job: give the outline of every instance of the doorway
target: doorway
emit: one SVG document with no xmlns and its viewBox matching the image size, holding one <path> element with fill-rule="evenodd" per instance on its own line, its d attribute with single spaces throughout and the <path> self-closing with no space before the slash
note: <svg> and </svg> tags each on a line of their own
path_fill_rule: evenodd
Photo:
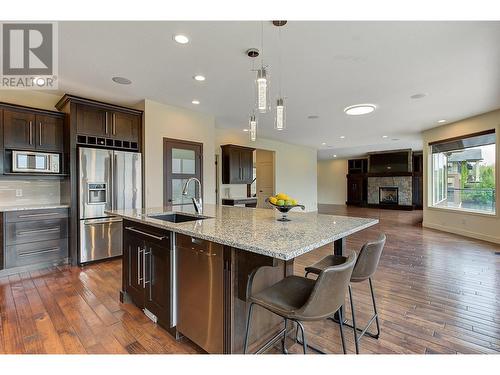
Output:
<svg viewBox="0 0 500 375">
<path fill-rule="evenodd" d="M 198 184 L 190 184 L 187 196 L 182 195 L 182 191 L 187 180 L 192 177 L 196 177 L 203 183 L 202 177 L 203 173 L 202 169 L 203 163 L 203 145 L 202 143 L 166 138 L 164 138 L 164 145 L 163 149 L 164 155 L 164 169 L 163 173 L 164 177 L 164 205 L 181 206 L 179 205 L 191 204 L 191 198 L 198 194 L 202 195 L 204 191 L 199 191 Z"/>
<path fill-rule="evenodd" d="M 266 150 L 257 149 L 255 153 L 255 169 L 256 185 L 257 207 L 260 208 L 271 208 L 265 201 L 265 199 L 275 194 L 275 152 Z"/>
</svg>

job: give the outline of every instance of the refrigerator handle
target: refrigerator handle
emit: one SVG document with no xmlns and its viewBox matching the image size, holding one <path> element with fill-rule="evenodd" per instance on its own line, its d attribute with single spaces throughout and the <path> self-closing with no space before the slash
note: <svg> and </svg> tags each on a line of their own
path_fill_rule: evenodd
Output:
<svg viewBox="0 0 500 375">
<path fill-rule="evenodd" d="M 115 180 L 116 178 L 115 173 L 116 165 L 116 155 L 114 151 L 111 151 L 111 181 L 110 179 L 111 187 L 111 208 L 112 210 L 116 209 L 116 203 L 115 198 L 116 200 L 115 187 Z"/>
</svg>

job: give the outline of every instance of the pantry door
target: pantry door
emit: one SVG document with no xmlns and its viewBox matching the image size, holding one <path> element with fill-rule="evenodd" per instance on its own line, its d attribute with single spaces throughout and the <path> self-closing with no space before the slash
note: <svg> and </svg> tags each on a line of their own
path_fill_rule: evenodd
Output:
<svg viewBox="0 0 500 375">
<path fill-rule="evenodd" d="M 192 177 L 196 177 L 203 183 L 202 177 L 203 153 L 203 144 L 184 140 L 164 138 L 164 205 L 169 206 L 179 206 L 192 204 L 191 198 L 199 194 L 203 195 L 203 191 L 199 191 L 199 186 L 193 182 L 189 184 L 188 195 L 182 195 L 182 191 L 187 180 Z"/>
</svg>

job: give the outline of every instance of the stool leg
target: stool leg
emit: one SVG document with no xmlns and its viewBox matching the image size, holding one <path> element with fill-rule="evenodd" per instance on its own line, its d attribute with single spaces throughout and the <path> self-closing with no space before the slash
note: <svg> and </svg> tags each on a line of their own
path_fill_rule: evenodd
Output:
<svg viewBox="0 0 500 375">
<path fill-rule="evenodd" d="M 305 330 L 303 325 L 300 321 L 296 321 L 297 325 L 300 327 L 302 335 L 303 347 L 303 353 L 306 354 L 307 354 L 307 343 L 305 334 Z"/>
<path fill-rule="evenodd" d="M 343 322 L 344 318 L 342 313 L 342 309 L 339 309 L 339 326 L 341 338 L 343 354 L 346 354 L 346 350 L 344 334 L 343 329 L 344 324 Z"/>
<path fill-rule="evenodd" d="M 354 306 L 352 294 L 352 288 L 350 284 L 349 285 L 348 289 L 349 291 L 349 295 L 351 310 L 352 315 L 353 327 L 354 338 L 355 344 L 356 354 L 359 354 L 359 347 L 358 340 L 356 323 L 355 316 Z"/>
<path fill-rule="evenodd" d="M 372 299 L 375 318 L 377 329 L 377 333 L 371 337 L 378 339 L 380 334 L 380 327 L 379 323 L 378 314 L 376 306 L 375 297 L 373 287 L 372 280 L 373 279 L 369 278 L 369 283 L 371 294 Z"/>
<path fill-rule="evenodd" d="M 284 321 L 284 331 L 282 343 L 282 350 L 283 354 L 288 354 L 288 350 L 286 348 L 287 329 L 287 327 L 288 319 L 285 318 Z"/>
<path fill-rule="evenodd" d="M 244 354 L 248 353 L 247 352 L 248 346 L 248 342 L 250 326 L 251 317 L 254 304 L 255 303 L 250 303 L 247 320 L 246 331 L 244 345 Z"/>
</svg>

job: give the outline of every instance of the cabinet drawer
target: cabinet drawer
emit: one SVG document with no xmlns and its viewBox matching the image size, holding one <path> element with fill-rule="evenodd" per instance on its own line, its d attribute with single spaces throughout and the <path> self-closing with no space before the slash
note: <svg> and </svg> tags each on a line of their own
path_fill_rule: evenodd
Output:
<svg viewBox="0 0 500 375">
<path fill-rule="evenodd" d="M 31 243 L 14 245 L 5 247 L 5 268 L 15 267 L 61 260 L 68 256 L 68 244 L 67 239 L 62 239 L 58 240 L 54 240 L 34 242 Z"/>
<path fill-rule="evenodd" d="M 9 222 L 5 226 L 5 243 L 7 246 L 12 245 L 40 241 L 56 239 L 63 239 L 67 237 L 68 233 L 68 221 L 65 217 L 64 219 L 58 219 L 34 221 Z"/>
<path fill-rule="evenodd" d="M 6 212 L 5 215 L 5 221 L 8 223 L 26 221 L 46 220 L 53 219 L 68 218 L 68 208 L 59 208 L 57 209 L 45 209 L 25 210 Z"/>
</svg>

